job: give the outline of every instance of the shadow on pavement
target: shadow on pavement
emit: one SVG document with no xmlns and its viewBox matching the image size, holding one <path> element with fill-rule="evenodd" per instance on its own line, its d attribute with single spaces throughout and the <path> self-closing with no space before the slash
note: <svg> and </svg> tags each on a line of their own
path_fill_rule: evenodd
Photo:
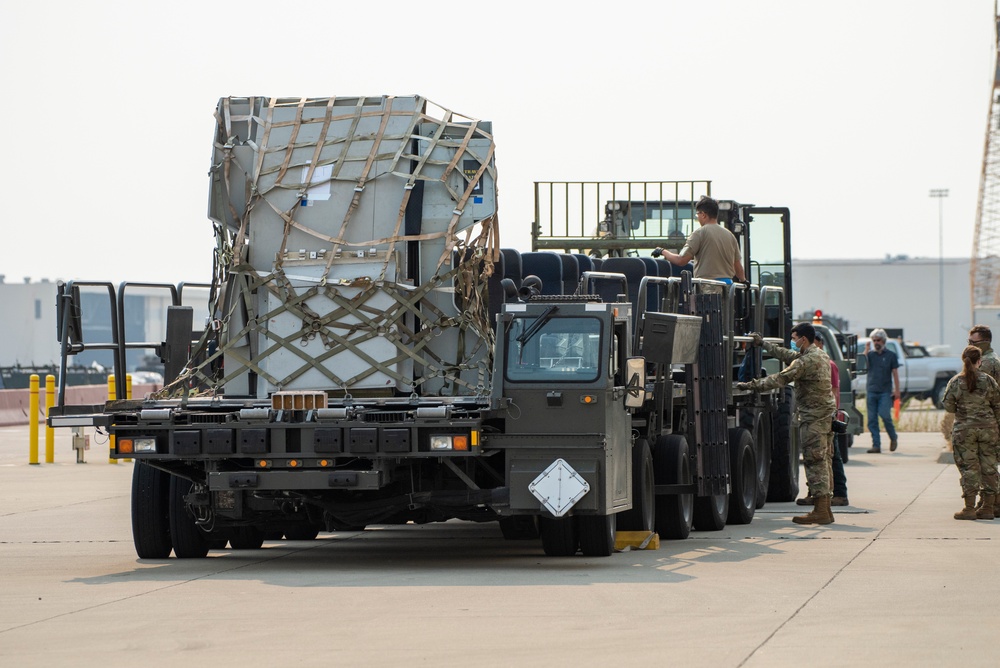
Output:
<svg viewBox="0 0 1000 668">
<path fill-rule="evenodd" d="M 505 541 L 496 526 L 454 522 L 438 525 L 373 527 L 365 531 L 325 534 L 313 541 L 268 542 L 259 550 L 212 550 L 207 559 L 136 560 L 135 569 L 67 581 L 90 585 L 119 585 L 125 582 L 160 582 L 171 585 L 202 580 L 258 581 L 281 587 L 343 587 L 540 586 L 581 586 L 606 583 L 681 583 L 695 578 L 685 572 L 698 563 L 746 562 L 762 556 L 783 554 L 788 541 L 824 539 L 851 533 L 870 533 L 871 529 L 834 524 L 827 527 L 800 526 L 770 516 L 747 526 L 728 527 L 718 532 L 693 532 L 687 540 L 663 541 L 658 551 L 630 551 L 602 558 L 580 556 L 557 558 L 544 556 L 540 541 Z M 741 535 L 758 528 L 751 536 Z"/>
</svg>

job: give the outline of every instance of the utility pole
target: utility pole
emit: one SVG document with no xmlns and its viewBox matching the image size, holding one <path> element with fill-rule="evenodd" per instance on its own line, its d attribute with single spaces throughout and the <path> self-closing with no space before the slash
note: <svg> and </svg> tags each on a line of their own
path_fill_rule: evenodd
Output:
<svg viewBox="0 0 1000 668">
<path fill-rule="evenodd" d="M 939 344 L 944 345 L 944 290 L 943 267 L 943 199 L 949 196 L 949 189 L 931 189 L 928 195 L 932 198 L 937 198 L 939 203 L 939 328 Z"/>
</svg>

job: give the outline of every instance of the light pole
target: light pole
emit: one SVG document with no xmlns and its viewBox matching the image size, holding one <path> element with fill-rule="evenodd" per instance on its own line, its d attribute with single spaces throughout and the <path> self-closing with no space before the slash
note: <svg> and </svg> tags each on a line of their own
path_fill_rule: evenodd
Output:
<svg viewBox="0 0 1000 668">
<path fill-rule="evenodd" d="M 949 196 L 949 189 L 931 189 L 929 193 L 930 197 L 938 199 L 939 205 L 939 328 L 939 344 L 944 345 L 944 328 L 943 307 L 944 301 L 943 258 L 943 199 Z"/>
</svg>

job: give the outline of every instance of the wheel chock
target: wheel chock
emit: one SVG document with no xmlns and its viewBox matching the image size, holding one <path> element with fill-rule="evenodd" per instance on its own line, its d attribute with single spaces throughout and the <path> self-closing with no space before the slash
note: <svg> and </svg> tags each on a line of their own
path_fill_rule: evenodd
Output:
<svg viewBox="0 0 1000 668">
<path fill-rule="evenodd" d="M 659 536 L 656 532 L 634 531 L 622 531 L 616 533 L 615 540 L 615 551 L 642 550 L 658 550 L 660 546 L 660 541 Z"/>
</svg>

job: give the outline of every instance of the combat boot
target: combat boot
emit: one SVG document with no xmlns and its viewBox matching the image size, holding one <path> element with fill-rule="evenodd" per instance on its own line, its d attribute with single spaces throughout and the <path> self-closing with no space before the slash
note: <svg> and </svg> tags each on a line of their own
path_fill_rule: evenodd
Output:
<svg viewBox="0 0 1000 668">
<path fill-rule="evenodd" d="M 972 494 L 964 497 L 965 503 L 965 507 L 960 511 L 954 514 L 954 519 L 959 520 L 977 520 L 977 512 L 975 507 L 976 495 Z"/>
<path fill-rule="evenodd" d="M 822 495 L 814 497 L 815 503 L 813 510 L 807 515 L 793 517 L 793 522 L 800 524 L 818 524 L 823 525 L 833 523 L 834 519 L 832 512 L 830 508 L 831 502 L 831 495 Z"/>
<path fill-rule="evenodd" d="M 796 500 L 796 504 L 800 506 L 812 506 L 815 504 L 815 500 L 810 494 L 806 494 L 805 496 Z"/>
<path fill-rule="evenodd" d="M 994 503 L 995 495 L 991 494 L 982 494 L 982 506 L 976 510 L 976 519 L 988 520 L 992 520 L 995 516 L 993 508 L 994 508 Z"/>
</svg>

